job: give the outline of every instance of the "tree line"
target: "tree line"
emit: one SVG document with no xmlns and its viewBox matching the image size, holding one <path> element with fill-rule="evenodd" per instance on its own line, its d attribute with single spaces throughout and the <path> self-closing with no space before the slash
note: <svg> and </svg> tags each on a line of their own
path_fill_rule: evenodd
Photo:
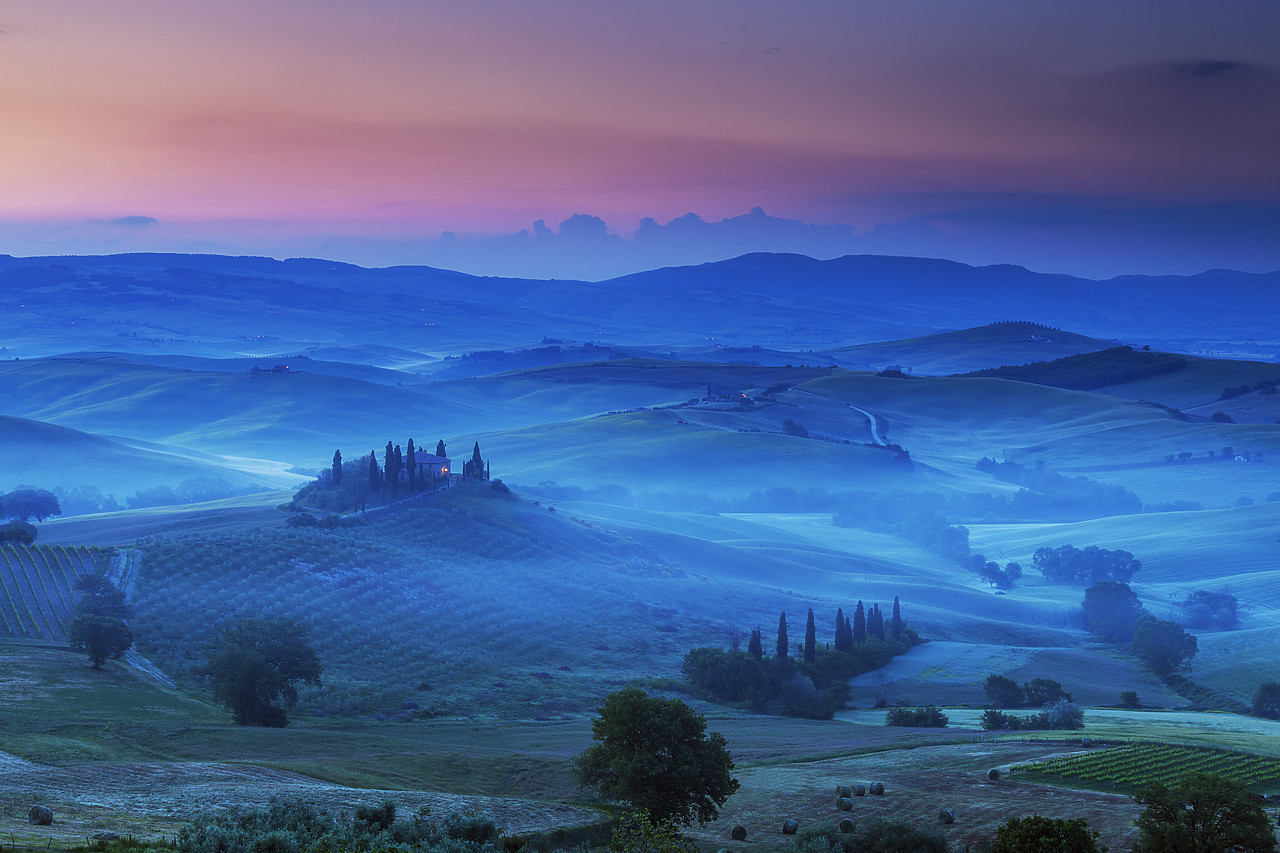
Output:
<svg viewBox="0 0 1280 853">
<path fill-rule="evenodd" d="M 353 460 L 344 460 L 339 449 L 335 451 L 331 465 L 321 471 L 317 479 L 299 489 L 290 505 L 295 508 L 312 507 L 336 512 L 363 511 L 371 500 L 376 498 L 383 505 L 426 492 L 433 492 L 448 485 L 456 477 L 462 480 L 489 480 L 489 463 L 481 457 L 478 440 L 474 444 L 470 457 L 464 461 L 460 473 L 442 467 L 437 463 L 424 466 L 417 461 L 419 454 L 425 451 L 410 438 L 404 448 L 388 440 L 382 455 L 381 465 L 376 451 Z M 447 458 L 445 441 L 439 439 L 433 455 L 441 459 Z"/>
<path fill-rule="evenodd" d="M 900 601 L 897 596 L 887 618 L 877 603 L 868 608 L 859 600 L 851 617 L 838 607 L 831 642 L 818 644 L 814 610 L 808 610 L 803 641 L 792 646 L 786 612 L 780 614 L 772 656 L 765 656 L 763 635 L 759 626 L 752 630 L 746 651 L 708 647 L 693 648 L 685 656 L 681 670 L 696 695 L 706 699 L 773 713 L 818 719 L 829 719 L 838 708 L 845 707 L 852 692 L 847 682 L 855 676 L 879 668 L 920 641 L 918 634 L 907 626 L 901 615 Z"/>
</svg>

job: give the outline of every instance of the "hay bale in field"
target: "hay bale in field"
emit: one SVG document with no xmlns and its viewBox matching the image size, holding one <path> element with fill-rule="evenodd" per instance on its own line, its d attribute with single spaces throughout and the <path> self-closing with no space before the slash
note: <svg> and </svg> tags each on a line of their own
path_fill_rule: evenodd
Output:
<svg viewBox="0 0 1280 853">
<path fill-rule="evenodd" d="M 881 796 L 885 794 L 885 788 L 882 782 L 873 782 L 870 786 L 870 793 L 874 795 Z"/>
<path fill-rule="evenodd" d="M 856 827 L 856 822 L 852 819 L 846 818 L 841 820 L 838 826 L 840 833 L 852 833 Z"/>
<path fill-rule="evenodd" d="M 847 785 L 837 785 L 837 798 L 844 798 L 851 797 L 852 795 L 851 787 Z"/>
<path fill-rule="evenodd" d="M 860 797 L 864 796 L 866 792 L 866 787 L 862 784 L 857 784 L 853 786 L 853 790 L 854 796 Z"/>
<path fill-rule="evenodd" d="M 730 834 L 731 839 L 737 841 L 745 841 L 747 837 L 747 832 L 745 826 L 740 825 L 736 825 L 732 827 Z"/>
<path fill-rule="evenodd" d="M 853 801 L 851 798 L 843 797 L 839 797 L 836 803 L 837 809 L 843 811 L 852 811 L 853 805 Z"/>
<path fill-rule="evenodd" d="M 954 816 L 951 810 L 940 810 L 938 816 L 939 824 L 946 825 L 950 825 L 954 823 Z"/>
<path fill-rule="evenodd" d="M 999 770 L 995 768 L 988 771 L 987 778 L 992 781 L 996 781 L 999 780 L 1001 775 Z"/>
<path fill-rule="evenodd" d="M 52 825 L 54 816 L 52 810 L 45 806 L 35 805 L 30 808 L 28 812 L 28 822 L 34 825 L 47 826 Z"/>
<path fill-rule="evenodd" d="M 795 835 L 798 831 L 799 825 L 797 821 L 793 819 L 785 819 L 782 825 L 782 833 L 785 835 Z"/>
</svg>

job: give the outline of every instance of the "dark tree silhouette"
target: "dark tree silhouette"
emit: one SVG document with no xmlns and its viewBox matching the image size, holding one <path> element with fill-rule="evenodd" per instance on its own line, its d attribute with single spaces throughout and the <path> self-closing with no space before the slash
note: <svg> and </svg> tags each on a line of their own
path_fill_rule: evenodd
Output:
<svg viewBox="0 0 1280 853">
<path fill-rule="evenodd" d="M 852 652 L 850 640 L 846 635 L 846 619 L 842 608 L 838 608 L 836 618 L 836 622 L 834 638 L 834 648 L 840 652 Z"/>
<path fill-rule="evenodd" d="M 903 624 L 900 611 L 900 606 L 899 597 L 895 596 L 893 604 L 891 620 L 891 634 L 895 640 L 901 639 Z"/>
<path fill-rule="evenodd" d="M 332 486 L 336 488 L 342 483 L 342 459 L 340 450 L 335 450 L 331 469 L 332 473 Z"/>
<path fill-rule="evenodd" d="M 1171 788 L 1158 781 L 1149 782 L 1133 798 L 1145 810 L 1134 820 L 1140 834 L 1132 849 L 1136 853 L 1271 853 L 1276 849 L 1275 836 L 1262 806 L 1253 799 L 1244 785 L 1224 776 L 1208 773 L 1195 772 L 1184 775 Z"/>
<path fill-rule="evenodd" d="M 757 661 L 761 661 L 763 657 L 763 651 L 761 630 L 758 626 L 752 629 L 751 636 L 748 645 L 748 654 Z"/>
<path fill-rule="evenodd" d="M 1149 614 L 1144 614 L 1137 619 L 1133 627 L 1132 649 L 1151 670 L 1162 677 L 1166 677 L 1184 666 L 1196 654 L 1198 647 L 1196 638 L 1186 633 L 1182 627 L 1174 622 L 1159 619 Z"/>
<path fill-rule="evenodd" d="M 410 437 L 406 447 L 405 458 L 407 463 L 408 489 L 410 493 L 417 491 L 419 483 L 418 468 L 416 460 L 416 451 L 414 441 Z"/>
<path fill-rule="evenodd" d="M 1085 625 L 1087 630 L 1110 642 L 1127 642 L 1132 639 L 1135 621 L 1144 612 L 1138 597 L 1127 584 L 1111 581 L 1099 581 L 1086 589 L 1082 605 Z"/>
<path fill-rule="evenodd" d="M 133 645 L 133 634 L 125 621 L 129 614 L 124 593 L 100 571 L 80 576 L 73 587 L 82 594 L 76 604 L 75 614 L 67 626 L 67 636 L 72 650 L 88 654 L 95 669 L 100 669 L 108 657 L 119 658 Z"/>
<path fill-rule="evenodd" d="M 852 630 L 854 642 L 860 644 L 865 642 L 867 630 L 867 626 L 864 605 L 860 599 L 857 603 L 852 625 Z"/>
<path fill-rule="evenodd" d="M 400 497 L 402 483 L 405 476 L 404 467 L 404 461 L 400 446 L 396 444 L 393 455 L 394 473 L 392 476 L 392 495 L 393 499 Z"/>
<path fill-rule="evenodd" d="M 446 447 L 444 442 L 442 439 L 438 441 L 436 448 L 435 455 L 442 458 L 446 458 Z"/>
<path fill-rule="evenodd" d="M 815 661 L 816 657 L 816 625 L 813 610 L 810 608 L 808 612 L 805 635 L 803 656 L 806 662 L 811 663 Z"/>
<path fill-rule="evenodd" d="M 384 481 L 391 491 L 394 498 L 395 484 L 394 453 L 391 441 L 388 441 L 385 449 L 384 458 L 383 475 Z"/>
<path fill-rule="evenodd" d="M 43 489 L 19 489 L 8 493 L 0 497 L 0 510 L 4 517 L 17 519 L 28 523 L 33 516 L 38 522 L 43 522 L 46 518 L 61 515 L 61 510 L 57 498 L 53 493 Z"/>
<path fill-rule="evenodd" d="M 322 668 L 315 651 L 306 641 L 303 626 L 295 621 L 284 619 L 247 618 L 224 626 L 216 638 L 203 672 L 212 682 L 214 699 L 231 711 L 236 724 L 282 727 L 288 723 L 285 710 L 296 704 L 298 683 L 320 685 Z"/>
<path fill-rule="evenodd" d="M 1280 719 L 1280 682 L 1271 681 L 1261 684 L 1253 697 L 1252 710 L 1255 716 L 1271 719 Z"/>
<path fill-rule="evenodd" d="M 677 699 L 651 698 L 638 688 L 626 688 L 608 695 L 592 725 L 594 743 L 574 760 L 574 772 L 580 787 L 594 789 L 606 797 L 625 802 L 646 813 L 651 822 L 704 823 L 716 819 L 719 808 L 740 785 L 732 776 L 734 765 L 722 734 L 706 731 L 705 718 Z"/>
<path fill-rule="evenodd" d="M 789 656 L 789 642 L 785 612 L 781 612 L 779 620 L 777 638 L 775 652 L 775 656 L 780 660 L 786 660 Z"/>
<path fill-rule="evenodd" d="M 381 476 L 375 454 L 372 450 L 369 459 L 369 469 L 368 473 L 369 481 L 369 488 L 372 493 L 379 493 L 381 486 Z"/>
</svg>

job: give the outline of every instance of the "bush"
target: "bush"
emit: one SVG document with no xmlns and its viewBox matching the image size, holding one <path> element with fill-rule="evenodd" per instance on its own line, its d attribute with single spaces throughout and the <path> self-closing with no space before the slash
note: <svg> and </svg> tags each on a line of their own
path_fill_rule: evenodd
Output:
<svg viewBox="0 0 1280 853">
<path fill-rule="evenodd" d="M 1026 818 L 1012 818 L 998 828 L 996 838 L 990 849 L 992 853 L 1097 853 L 1108 849 L 1104 846 L 1100 848 L 1097 844 L 1099 833 L 1088 829 L 1087 823 L 1083 818 L 1067 819 L 1046 818 L 1034 815 Z"/>
<path fill-rule="evenodd" d="M 893 708 L 886 715 L 885 724 L 892 726 L 915 727 L 946 727 L 949 721 L 947 716 L 932 704 L 922 708 Z"/>
<path fill-rule="evenodd" d="M 945 837 L 935 828 L 921 829 L 903 821 L 874 817 L 870 817 L 860 821 L 856 829 L 848 838 L 849 849 L 863 853 L 906 853 L 947 853 L 947 843 Z"/>
<path fill-rule="evenodd" d="M 1131 710 L 1140 709 L 1141 705 L 1138 692 L 1130 690 L 1128 691 L 1122 691 L 1119 695 L 1120 707 Z"/>
<path fill-rule="evenodd" d="M 836 825 L 830 821 L 824 821 L 811 827 L 806 827 L 797 833 L 793 846 L 794 853 L 853 853 L 856 849 L 851 834 L 841 833 Z"/>
<path fill-rule="evenodd" d="M 1252 711 L 1255 716 L 1270 719 L 1280 719 L 1280 683 L 1272 681 L 1261 684 L 1253 697 Z"/>
<path fill-rule="evenodd" d="M 1050 703 L 1046 705 L 1041 715 L 1045 720 L 1046 728 L 1053 730 L 1074 730 L 1084 728 L 1082 709 L 1077 705 L 1064 698 Z"/>
<path fill-rule="evenodd" d="M 990 704 L 996 707 L 1014 708 L 1023 706 L 1025 698 L 1023 688 L 1013 679 L 993 673 L 985 679 L 983 685 L 984 691 Z"/>
</svg>

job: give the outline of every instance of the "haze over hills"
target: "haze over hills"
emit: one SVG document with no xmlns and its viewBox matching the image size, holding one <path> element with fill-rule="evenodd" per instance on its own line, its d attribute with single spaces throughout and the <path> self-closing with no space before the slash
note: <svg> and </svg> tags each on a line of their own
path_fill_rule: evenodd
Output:
<svg viewBox="0 0 1280 853">
<path fill-rule="evenodd" d="M 1151 708 L 1241 708 L 1280 653 L 1280 590 L 1272 540 L 1280 511 L 1277 304 L 1263 295 L 1280 277 L 1217 273 L 1195 278 L 1097 281 L 919 259 L 750 255 L 718 264 L 659 270 L 601 283 L 476 278 L 421 267 L 372 270 L 324 262 L 186 256 L 14 259 L 0 261 L 4 357 L 0 362 L 0 483 L 75 492 L 66 517 L 40 524 L 37 549 L 13 554 L 10 635 L 45 641 L 60 631 L 55 615 L 41 623 L 14 603 L 40 595 L 39 547 L 104 544 L 125 549 L 139 650 L 191 692 L 206 640 L 229 614 L 289 617 L 313 626 L 327 666 L 325 686 L 302 691 L 300 733 L 331 715 L 375 725 L 479 715 L 579 725 L 605 692 L 635 677 L 675 686 L 689 648 L 741 644 L 744 626 L 772 625 L 785 610 L 795 640 L 811 607 L 824 643 L 836 609 L 900 599 L 907 623 L 929 641 L 852 684 L 853 700 L 982 705 L 987 674 L 1056 679 L 1091 711 L 1133 688 Z M 1186 621 L 1182 601 L 1199 590 L 1236 596 L 1239 624 L 1196 628 L 1201 651 L 1179 684 L 1161 679 L 1122 646 L 1103 643 L 1083 628 L 1081 583 L 1051 579 L 1033 567 L 1038 548 L 1128 549 L 1142 564 L 1131 586 L 1154 616 Z M 478 481 L 397 504 L 381 486 L 350 505 L 305 507 L 334 527 L 299 526 L 282 489 L 328 474 L 335 449 L 366 480 L 368 459 L 410 439 L 426 450 L 442 439 L 456 471 L 475 445 L 509 492 Z M 421 779 L 421 770 L 375 769 L 362 758 L 305 770 L 344 779 Z M 81 748 L 52 733 L 38 747 L 61 761 Z M 985 570 L 1018 562 L 1023 575 L 999 590 Z M 1208 348 L 1252 355 L 1230 359 L 1191 352 Z"/>
</svg>

